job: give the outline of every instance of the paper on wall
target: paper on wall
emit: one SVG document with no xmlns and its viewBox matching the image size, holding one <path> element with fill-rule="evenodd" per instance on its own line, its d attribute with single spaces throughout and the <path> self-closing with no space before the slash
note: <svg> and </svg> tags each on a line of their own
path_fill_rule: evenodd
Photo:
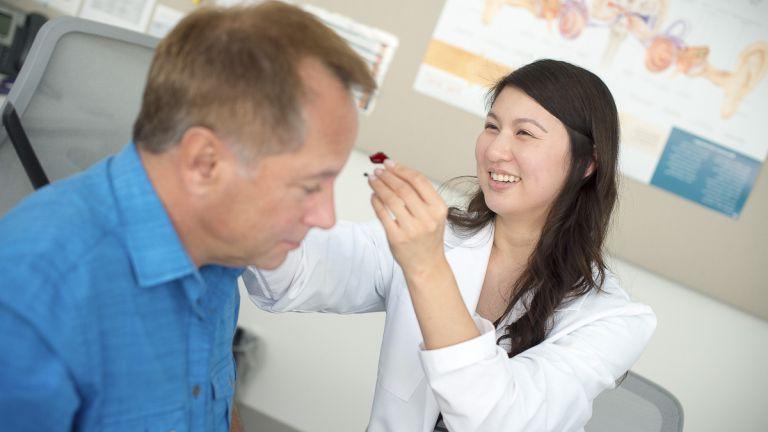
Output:
<svg viewBox="0 0 768 432">
<path fill-rule="evenodd" d="M 52 8 L 69 15 L 75 15 L 77 12 L 83 0 L 42 0 L 41 2 L 44 6 Z"/>
<path fill-rule="evenodd" d="M 309 5 L 304 5 L 303 8 L 314 15 L 327 26 L 332 29 L 347 42 L 354 51 L 363 58 L 373 73 L 376 84 L 380 89 L 399 42 L 397 37 L 387 32 L 356 22 L 349 18 Z M 370 113 L 373 109 L 376 96 L 376 92 L 356 95 L 359 108 L 366 114 Z"/>
<path fill-rule="evenodd" d="M 156 8 L 149 26 L 147 33 L 151 36 L 159 38 L 163 38 L 184 16 L 184 12 L 159 4 Z"/>
<path fill-rule="evenodd" d="M 156 0 L 85 0 L 79 15 L 80 17 L 136 31 L 143 32 L 146 30 Z"/>
</svg>

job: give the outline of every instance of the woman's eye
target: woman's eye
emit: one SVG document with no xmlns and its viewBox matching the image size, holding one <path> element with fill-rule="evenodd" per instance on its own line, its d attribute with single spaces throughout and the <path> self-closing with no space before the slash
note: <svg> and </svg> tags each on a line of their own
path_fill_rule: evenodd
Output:
<svg viewBox="0 0 768 432">
<path fill-rule="evenodd" d="M 484 129 L 498 130 L 498 128 L 495 124 L 491 123 L 486 123 L 484 127 L 486 128 Z"/>
<path fill-rule="evenodd" d="M 532 137 L 534 137 L 535 136 L 528 131 L 524 129 L 521 129 L 517 131 L 517 135 L 526 135 Z"/>
</svg>

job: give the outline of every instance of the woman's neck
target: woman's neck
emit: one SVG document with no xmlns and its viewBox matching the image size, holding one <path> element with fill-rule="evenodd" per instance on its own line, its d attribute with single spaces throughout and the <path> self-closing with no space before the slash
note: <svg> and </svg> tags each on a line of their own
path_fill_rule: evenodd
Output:
<svg viewBox="0 0 768 432">
<path fill-rule="evenodd" d="M 539 239 L 544 224 L 535 220 L 529 220 L 508 216 L 497 215 L 494 228 L 494 240 L 493 247 L 500 253 L 505 256 L 516 257 L 528 257 L 533 251 Z"/>
</svg>

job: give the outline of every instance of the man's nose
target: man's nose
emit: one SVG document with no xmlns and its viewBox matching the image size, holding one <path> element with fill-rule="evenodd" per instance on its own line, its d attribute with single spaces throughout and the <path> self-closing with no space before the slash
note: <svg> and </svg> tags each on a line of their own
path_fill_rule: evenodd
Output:
<svg viewBox="0 0 768 432">
<path fill-rule="evenodd" d="M 329 229 L 335 225 L 336 218 L 335 213 L 334 198 L 332 190 L 330 192 L 323 194 L 313 206 L 309 210 L 305 215 L 304 222 L 307 226 L 314 227 L 318 227 L 324 229 Z"/>
</svg>

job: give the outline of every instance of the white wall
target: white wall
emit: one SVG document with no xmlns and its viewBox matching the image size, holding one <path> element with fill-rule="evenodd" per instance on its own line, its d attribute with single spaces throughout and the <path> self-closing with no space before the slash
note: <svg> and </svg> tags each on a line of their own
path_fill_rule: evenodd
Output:
<svg viewBox="0 0 768 432">
<path fill-rule="evenodd" d="M 685 410 L 687 432 L 755 432 L 768 430 L 768 372 L 764 369 L 768 362 L 768 323 L 738 311 L 615 258 L 611 264 L 627 290 L 640 300 L 652 306 L 658 316 L 659 323 L 655 336 L 634 370 L 667 388 L 679 398 Z M 378 350 L 383 324 L 383 314 L 344 316 L 316 314 L 293 314 L 273 315 L 257 310 L 243 293 L 239 324 L 260 337 L 259 349 L 255 356 L 257 367 L 241 378 L 239 394 L 240 401 L 302 431 L 361 431 L 366 427 L 376 375 Z M 374 217 L 368 200 L 370 193 L 362 173 L 371 167 L 364 156 L 356 151 L 336 184 L 338 217 L 351 220 L 366 220 Z"/>
<path fill-rule="evenodd" d="M 685 430 L 693 432 L 763 432 L 768 430 L 768 329 L 768 323 L 696 292 L 620 260 L 614 260 L 613 267 L 634 297 L 652 306 L 658 318 L 657 330 L 648 348 L 633 369 L 665 387 L 678 397 L 685 410 Z"/>
</svg>

